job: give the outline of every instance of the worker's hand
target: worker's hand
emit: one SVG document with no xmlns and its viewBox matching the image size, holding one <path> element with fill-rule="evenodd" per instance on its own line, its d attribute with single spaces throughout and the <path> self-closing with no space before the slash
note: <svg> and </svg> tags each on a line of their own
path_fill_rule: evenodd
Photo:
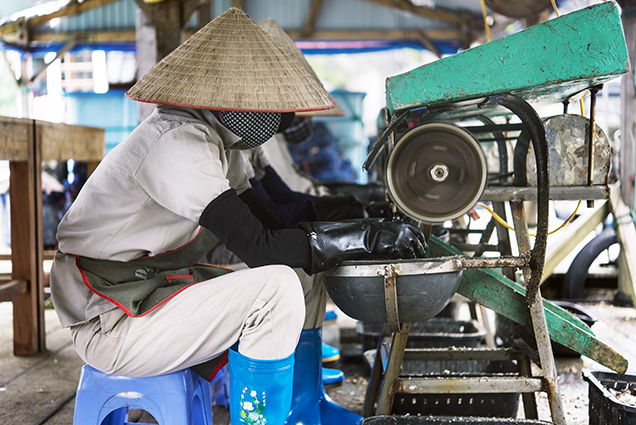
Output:
<svg viewBox="0 0 636 425">
<path fill-rule="evenodd" d="M 299 224 L 307 231 L 312 257 L 312 268 L 306 272 L 312 274 L 326 270 L 347 260 L 402 259 L 420 258 L 425 256 L 427 246 L 425 238 L 421 231 L 412 225 L 401 222 L 367 219 L 343 222 L 304 222 Z"/>
</svg>

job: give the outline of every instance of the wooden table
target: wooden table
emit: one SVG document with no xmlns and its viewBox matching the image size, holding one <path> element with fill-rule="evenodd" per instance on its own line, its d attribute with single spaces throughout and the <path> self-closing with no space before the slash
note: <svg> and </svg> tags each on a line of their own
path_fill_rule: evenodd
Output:
<svg viewBox="0 0 636 425">
<path fill-rule="evenodd" d="M 42 230 L 42 162 L 52 160 L 63 161 L 72 159 L 89 163 L 89 174 L 103 157 L 105 152 L 104 129 L 53 123 L 31 119 L 0 117 L 0 159 L 10 161 L 11 254 L 12 271 L 10 279 L 0 279 L 0 301 L 13 301 L 13 338 L 15 355 L 32 355 L 45 349 L 44 310 L 43 235 Z"/>
</svg>

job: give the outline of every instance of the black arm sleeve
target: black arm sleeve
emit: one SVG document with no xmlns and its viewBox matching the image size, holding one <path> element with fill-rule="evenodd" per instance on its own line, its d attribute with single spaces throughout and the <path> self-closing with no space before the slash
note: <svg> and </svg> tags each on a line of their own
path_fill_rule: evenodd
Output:
<svg viewBox="0 0 636 425">
<path fill-rule="evenodd" d="M 271 166 L 267 165 L 264 169 L 265 175 L 260 180 L 263 187 L 272 200 L 278 204 L 295 203 L 301 203 L 314 197 L 310 195 L 298 192 L 292 191 Z"/>
<path fill-rule="evenodd" d="M 257 195 L 253 189 L 248 189 L 237 197 L 249 207 L 249 211 L 257 218 L 266 229 L 274 230 L 288 228 L 297 228 L 297 226 L 289 225 L 280 220 L 270 209 L 265 200 Z"/>
<path fill-rule="evenodd" d="M 284 264 L 294 268 L 305 268 L 309 269 L 312 263 L 310 246 L 306 232 L 300 228 L 275 230 L 265 229 L 259 220 L 251 213 L 249 208 L 237 195 L 235 189 L 229 189 L 215 199 L 206 207 L 199 220 L 199 224 L 211 231 L 233 252 L 250 267 L 255 267 L 272 264 Z"/>
</svg>

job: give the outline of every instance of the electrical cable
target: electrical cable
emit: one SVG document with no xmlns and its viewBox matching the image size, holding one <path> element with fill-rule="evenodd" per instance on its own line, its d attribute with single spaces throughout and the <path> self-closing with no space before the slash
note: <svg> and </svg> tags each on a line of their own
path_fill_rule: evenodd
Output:
<svg viewBox="0 0 636 425">
<path fill-rule="evenodd" d="M 505 227 L 510 230 L 515 231 L 515 229 L 506 222 L 495 212 L 487 205 L 483 203 L 477 203 L 476 205 L 480 206 L 484 208 L 501 224 Z M 569 218 L 556 229 L 548 233 L 548 235 L 551 235 L 562 229 L 564 227 L 574 218 L 582 202 L 583 201 L 579 200 L 576 208 Z M 531 236 L 535 238 L 536 234 L 529 234 Z"/>
<path fill-rule="evenodd" d="M 491 41 L 491 38 L 489 26 L 487 20 L 487 13 L 486 9 L 485 0 L 480 0 L 482 9 L 482 12 L 486 34 L 487 43 Z"/>
</svg>

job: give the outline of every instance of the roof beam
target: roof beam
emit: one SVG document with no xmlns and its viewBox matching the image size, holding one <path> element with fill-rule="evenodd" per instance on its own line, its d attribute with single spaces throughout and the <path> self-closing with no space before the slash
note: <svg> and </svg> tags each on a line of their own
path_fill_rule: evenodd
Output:
<svg viewBox="0 0 636 425">
<path fill-rule="evenodd" d="M 26 19 L 26 25 L 28 29 L 43 25 L 55 18 L 59 18 L 74 15 L 121 0 L 85 0 L 80 3 L 76 0 L 74 0 L 52 13 L 45 15 L 37 15 Z M 0 26 L 0 36 L 17 32 L 18 30 L 18 20 L 8 22 Z"/>
<path fill-rule="evenodd" d="M 182 14 L 183 18 L 181 27 L 185 27 L 193 15 L 196 11 L 198 9 L 207 1 L 205 0 L 184 0 L 182 6 Z M 209 2 L 208 5 L 209 8 Z"/>
<path fill-rule="evenodd" d="M 54 61 L 58 59 L 74 47 L 77 43 L 76 37 L 70 37 L 66 42 L 62 48 L 57 52 L 55 58 L 47 64 L 29 81 L 27 83 L 28 87 L 32 87 L 34 83 L 44 76 L 46 70 Z"/>
<path fill-rule="evenodd" d="M 434 9 L 427 7 L 415 5 L 409 0 L 364 0 L 368 2 L 403 11 L 407 11 L 414 14 L 431 19 L 444 22 L 455 25 L 460 25 L 465 18 L 462 14 L 446 9 Z"/>
<path fill-rule="evenodd" d="M 423 35 L 432 41 L 445 40 L 457 40 L 461 34 L 458 29 L 404 30 L 344 30 L 326 30 L 314 31 L 309 37 L 303 38 L 301 30 L 292 30 L 286 31 L 292 39 L 337 40 L 359 40 L 370 39 L 374 40 L 383 39 L 391 40 L 420 39 Z M 80 42 L 105 43 L 112 42 L 136 42 L 136 30 L 123 30 L 121 31 L 108 31 L 84 32 L 75 34 L 76 40 Z M 66 42 L 69 38 L 69 33 L 40 32 L 31 34 L 31 43 Z M 189 37 L 193 31 L 185 30 L 185 36 Z"/>
<path fill-rule="evenodd" d="M 418 37 L 418 39 L 422 44 L 424 46 L 433 53 L 439 58 L 443 57 L 442 56 L 441 52 L 439 50 L 433 43 L 431 39 L 427 36 L 425 32 L 420 30 L 416 30 L 416 33 Z"/>
</svg>

